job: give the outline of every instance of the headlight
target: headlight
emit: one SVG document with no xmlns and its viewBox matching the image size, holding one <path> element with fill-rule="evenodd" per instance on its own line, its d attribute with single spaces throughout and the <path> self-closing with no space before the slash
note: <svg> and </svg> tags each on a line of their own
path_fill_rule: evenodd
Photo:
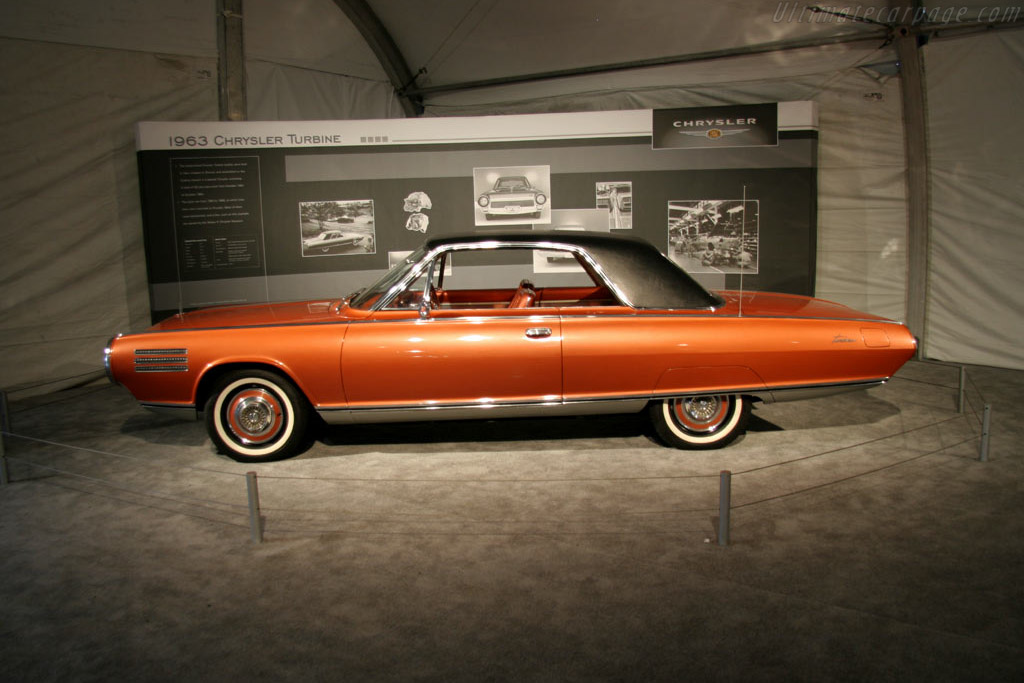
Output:
<svg viewBox="0 0 1024 683">
<path fill-rule="evenodd" d="M 105 346 L 103 353 L 103 359 L 104 369 L 107 377 L 110 382 L 116 385 L 117 383 L 116 379 L 114 378 L 111 366 L 111 360 L 112 348 L 114 341 L 121 335 L 117 335 L 109 340 Z"/>
<path fill-rule="evenodd" d="M 547 199 L 545 195 L 540 193 L 538 193 L 535 197 L 535 201 L 538 205 L 542 205 L 546 203 Z"/>
<path fill-rule="evenodd" d="M 489 197 L 485 195 L 478 197 L 477 203 L 481 207 L 487 207 L 489 204 Z"/>
</svg>

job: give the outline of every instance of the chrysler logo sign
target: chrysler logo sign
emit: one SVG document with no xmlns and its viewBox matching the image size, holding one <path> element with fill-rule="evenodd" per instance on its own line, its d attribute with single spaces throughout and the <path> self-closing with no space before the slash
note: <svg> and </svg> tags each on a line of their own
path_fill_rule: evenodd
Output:
<svg viewBox="0 0 1024 683">
<path fill-rule="evenodd" d="M 736 105 L 697 108 L 653 110 L 652 145 L 654 149 L 678 148 L 758 146 L 778 145 L 777 120 L 777 104 Z"/>
<path fill-rule="evenodd" d="M 716 128 L 712 128 L 705 131 L 693 130 L 680 130 L 679 132 L 682 134 L 699 137 L 704 137 L 710 140 L 716 140 L 724 136 L 737 134 L 749 131 L 749 128 L 724 129 Z"/>
</svg>

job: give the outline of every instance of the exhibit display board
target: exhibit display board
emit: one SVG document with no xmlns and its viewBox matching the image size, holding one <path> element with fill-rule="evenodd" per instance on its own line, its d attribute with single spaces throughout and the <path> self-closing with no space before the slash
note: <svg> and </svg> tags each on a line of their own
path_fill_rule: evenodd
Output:
<svg viewBox="0 0 1024 683">
<path fill-rule="evenodd" d="M 424 237 L 497 228 L 616 231 L 648 239 L 709 288 L 815 293 L 817 125 L 814 102 L 790 102 L 701 108 L 477 117 L 304 122 L 145 122 L 137 125 L 137 143 L 151 309 L 155 321 L 179 310 L 221 304 L 341 297 L 373 280 L 394 261 L 420 245 Z"/>
</svg>

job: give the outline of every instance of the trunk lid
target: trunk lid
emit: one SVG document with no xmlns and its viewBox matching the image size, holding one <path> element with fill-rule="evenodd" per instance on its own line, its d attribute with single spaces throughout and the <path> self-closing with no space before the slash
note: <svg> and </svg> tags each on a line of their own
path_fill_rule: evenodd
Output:
<svg viewBox="0 0 1024 683">
<path fill-rule="evenodd" d="M 727 303 L 715 312 L 722 315 L 739 315 L 755 317 L 807 318 L 875 321 L 890 323 L 889 319 L 863 312 L 835 302 L 799 295 L 764 292 L 747 292 L 729 291 L 716 291 Z M 740 305 L 742 295 L 742 311 Z"/>
</svg>

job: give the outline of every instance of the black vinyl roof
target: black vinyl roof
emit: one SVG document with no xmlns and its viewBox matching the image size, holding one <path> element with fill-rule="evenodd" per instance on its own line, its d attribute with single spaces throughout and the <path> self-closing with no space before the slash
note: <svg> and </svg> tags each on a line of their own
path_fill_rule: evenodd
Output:
<svg viewBox="0 0 1024 683">
<path fill-rule="evenodd" d="M 428 239 L 424 246 L 429 253 L 447 247 L 479 245 L 475 248 L 496 248 L 510 246 L 563 248 L 586 253 L 597 267 L 598 274 L 626 304 L 645 309 L 694 309 L 711 308 L 721 305 L 721 299 L 706 290 L 681 268 L 662 254 L 654 245 L 640 238 L 588 231 L 493 231 L 444 235 Z"/>
</svg>

